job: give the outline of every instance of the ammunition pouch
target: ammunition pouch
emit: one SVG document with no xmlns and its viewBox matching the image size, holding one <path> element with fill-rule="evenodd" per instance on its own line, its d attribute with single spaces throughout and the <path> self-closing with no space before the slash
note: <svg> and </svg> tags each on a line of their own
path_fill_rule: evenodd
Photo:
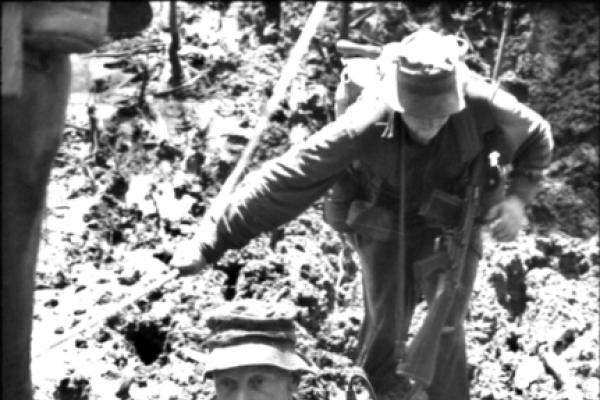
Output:
<svg viewBox="0 0 600 400">
<path fill-rule="evenodd" d="M 387 241 L 391 239 L 395 230 L 393 214 L 392 212 L 384 208 L 376 206 L 371 202 L 356 200 L 351 203 L 348 213 L 347 220 L 347 224 L 352 231 L 371 238 L 377 241 Z"/>
<path fill-rule="evenodd" d="M 323 214 L 324 221 L 332 227 L 336 231 L 344 233 L 349 233 L 353 230 L 348 226 L 347 221 L 348 214 L 351 204 L 358 194 L 358 183 L 351 171 L 346 170 L 330 189 L 327 192 L 324 197 Z"/>
<path fill-rule="evenodd" d="M 421 206 L 419 213 L 425 220 L 427 225 L 433 228 L 450 229 L 458 226 L 461 216 L 464 201 L 459 197 L 442 191 L 435 188 L 427 201 Z"/>
<path fill-rule="evenodd" d="M 344 233 L 358 233 L 365 236 L 368 236 L 375 240 L 382 241 L 390 240 L 394 231 L 393 220 L 393 213 L 385 208 L 376 206 L 373 202 L 362 200 L 354 200 L 351 198 L 343 198 L 335 195 L 340 195 L 341 189 L 333 187 L 326 197 L 324 203 L 324 219 L 334 230 Z"/>
<path fill-rule="evenodd" d="M 358 233 L 378 241 L 386 241 L 391 239 L 393 234 L 397 229 L 394 224 L 394 213 L 390 210 L 381 206 L 377 200 L 379 196 L 379 184 L 376 184 L 365 194 L 361 184 L 361 175 L 353 168 L 349 168 L 333 186 L 327 192 L 324 199 L 323 216 L 326 223 L 339 232 L 346 233 Z"/>
</svg>

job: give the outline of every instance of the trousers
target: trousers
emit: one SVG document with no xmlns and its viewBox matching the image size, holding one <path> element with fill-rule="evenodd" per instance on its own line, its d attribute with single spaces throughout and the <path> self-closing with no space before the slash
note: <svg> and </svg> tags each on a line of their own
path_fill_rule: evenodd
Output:
<svg viewBox="0 0 600 400">
<path fill-rule="evenodd" d="M 61 138 L 69 90 L 70 76 L 70 63 L 67 55 L 35 53 L 26 49 L 24 57 L 23 83 L 21 96 L 2 97 L 2 226 L 2 304 L 2 399 L 32 399 L 32 392 L 30 370 L 30 346 L 32 323 L 35 270 L 40 234 L 40 223 L 43 216 L 47 184 L 52 163 Z"/>
<path fill-rule="evenodd" d="M 358 361 L 365 371 L 377 393 L 385 393 L 401 386 L 408 387 L 408 382 L 406 378 L 398 376 L 395 372 L 397 361 L 394 357 L 395 351 L 396 335 L 401 334 L 405 346 L 415 307 L 423 297 L 428 302 L 432 302 L 435 291 L 435 276 L 429 276 L 417 281 L 413 269 L 414 262 L 431 254 L 433 250 L 435 235 L 426 229 L 416 229 L 417 233 L 408 235 L 406 242 L 406 256 L 404 265 L 398 265 L 398 241 L 396 233 L 395 239 L 383 241 L 377 240 L 365 234 L 354 233 L 350 235 L 350 241 L 358 255 L 362 270 L 365 314 L 359 338 L 361 348 Z M 475 232 L 473 243 L 468 249 L 465 266 L 460 280 L 462 289 L 458 291 L 452 306 L 450 318 L 454 327 L 453 331 L 442 335 L 432 384 L 426 390 L 430 400 L 462 400 L 469 399 L 469 385 L 466 358 L 464 323 L 481 253 L 479 232 Z M 397 310 L 398 296 L 404 296 L 404 309 Z"/>
</svg>

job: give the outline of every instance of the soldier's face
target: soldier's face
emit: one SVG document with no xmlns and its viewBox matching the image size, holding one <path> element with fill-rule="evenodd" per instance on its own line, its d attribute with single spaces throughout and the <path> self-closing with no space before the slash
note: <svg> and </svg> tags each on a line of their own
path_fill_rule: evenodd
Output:
<svg viewBox="0 0 600 400">
<path fill-rule="evenodd" d="M 406 114 L 402 114 L 402 118 L 415 138 L 417 140 L 422 143 L 427 143 L 434 137 L 435 137 L 440 130 L 446 123 L 450 117 L 449 115 L 441 118 L 428 118 L 416 117 Z"/>
<path fill-rule="evenodd" d="M 297 384 L 291 373 L 278 368 L 266 366 L 247 366 L 214 372 L 214 380 L 217 397 L 218 400 L 292 400 L 292 394 L 297 390 Z"/>
</svg>

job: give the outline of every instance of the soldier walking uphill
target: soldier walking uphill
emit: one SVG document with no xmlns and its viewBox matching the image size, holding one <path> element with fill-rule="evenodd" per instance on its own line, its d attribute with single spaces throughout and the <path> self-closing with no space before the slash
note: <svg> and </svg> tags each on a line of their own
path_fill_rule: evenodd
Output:
<svg viewBox="0 0 600 400">
<path fill-rule="evenodd" d="M 419 30 L 399 42 L 385 45 L 379 58 L 377 84 L 365 88 L 361 96 L 339 118 L 247 177 L 233 195 L 223 213 L 204 225 L 199 242 L 188 243 L 176 251 L 171 264 L 185 274 L 201 271 L 205 266 L 218 260 L 227 249 L 242 247 L 253 237 L 295 218 L 317 199 L 329 191 L 328 208 L 337 208 L 334 213 L 326 213 L 325 220 L 348 234 L 359 257 L 363 273 L 365 314 L 360 338 L 361 350 L 358 361 L 365 370 L 379 399 L 403 399 L 410 384 L 408 378 L 396 372 L 398 354 L 402 354 L 404 344 L 396 338 L 406 337 L 415 305 L 423 295 L 430 302 L 435 293 L 434 277 L 419 270 L 423 260 L 432 255 L 440 245 L 441 229 L 419 211 L 431 201 L 432 194 L 442 192 L 451 196 L 465 196 L 473 161 L 492 148 L 500 153 L 500 162 L 513 164 L 505 197 L 478 210 L 479 218 L 468 239 L 466 257 L 449 317 L 441 337 L 432 380 L 424 389 L 430 400 L 461 400 L 469 398 L 465 348 L 464 321 L 481 253 L 480 227 L 489 222 L 493 238 L 511 242 L 526 223 L 525 208 L 550 160 L 553 143 L 549 125 L 542 117 L 508 93 L 468 70 L 460 58 L 462 50 L 454 36 L 443 36 L 428 30 Z M 398 260 L 399 243 L 404 246 L 404 259 Z M 402 219 L 398 202 L 401 197 L 403 205 Z M 184 252 L 194 246 L 194 255 Z M 399 220 L 405 228 L 399 234 Z"/>
</svg>

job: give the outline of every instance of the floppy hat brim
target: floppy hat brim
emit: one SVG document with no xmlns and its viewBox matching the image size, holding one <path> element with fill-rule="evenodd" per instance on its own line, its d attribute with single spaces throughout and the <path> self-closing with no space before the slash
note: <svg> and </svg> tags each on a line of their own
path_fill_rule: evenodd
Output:
<svg viewBox="0 0 600 400">
<path fill-rule="evenodd" d="M 208 358 L 205 368 L 204 377 L 211 378 L 213 372 L 218 371 L 247 366 L 272 366 L 293 372 L 302 372 L 315 373 L 314 367 L 292 349 L 283 348 L 261 343 L 245 343 L 243 344 L 224 347 L 218 347 L 213 350 Z"/>
<path fill-rule="evenodd" d="M 405 113 L 416 117 L 427 118 L 442 118 L 461 111 L 465 108 L 464 91 L 464 86 L 465 74 L 463 68 L 468 68 L 460 61 L 456 66 L 454 87 L 441 93 L 434 93 L 430 94 L 418 93 L 406 89 L 406 85 L 402 82 L 403 76 L 398 70 L 397 64 L 392 62 L 386 62 L 379 65 L 382 77 L 379 83 L 379 92 L 382 99 L 392 110 L 401 113 Z"/>
</svg>

